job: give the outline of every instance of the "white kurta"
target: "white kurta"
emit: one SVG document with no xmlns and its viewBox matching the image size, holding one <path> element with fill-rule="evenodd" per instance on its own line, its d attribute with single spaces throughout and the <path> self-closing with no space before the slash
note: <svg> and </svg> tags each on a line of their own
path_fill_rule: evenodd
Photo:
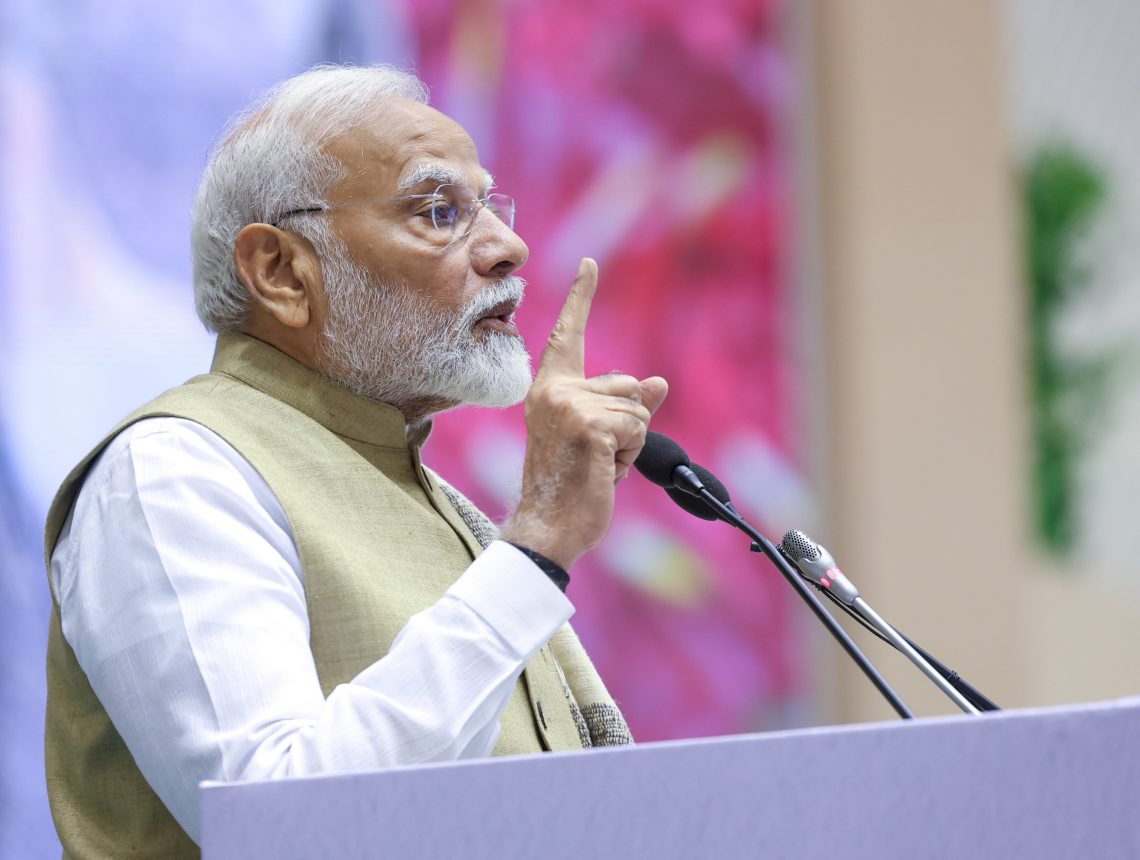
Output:
<svg viewBox="0 0 1140 860">
<path fill-rule="evenodd" d="M 388 654 L 324 698 L 313 660 L 302 570 L 285 513 L 265 481 L 228 443 L 202 425 L 179 418 L 150 418 L 128 427 L 112 441 L 91 468 L 51 560 L 51 573 L 59 600 L 64 636 L 145 778 L 188 834 L 198 841 L 198 782 L 250 780 L 488 756 L 497 741 L 500 716 L 525 665 L 573 613 L 573 605 L 534 563 L 507 542 L 494 541 L 437 603 L 408 620 Z"/>
</svg>

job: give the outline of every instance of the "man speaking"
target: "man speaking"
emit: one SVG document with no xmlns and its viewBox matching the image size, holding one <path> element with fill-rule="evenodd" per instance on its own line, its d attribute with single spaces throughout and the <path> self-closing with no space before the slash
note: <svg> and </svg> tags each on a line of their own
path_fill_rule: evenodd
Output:
<svg viewBox="0 0 1140 860">
<path fill-rule="evenodd" d="M 425 87 L 413 75 L 388 68 L 321 67 L 281 84 L 235 123 L 209 159 L 193 208 L 192 245 L 197 313 L 218 338 L 211 371 L 159 396 L 121 422 L 68 476 L 51 507 L 45 540 L 54 607 L 48 654 L 47 775 L 53 814 L 66 854 L 76 857 L 197 856 L 199 781 L 260 779 L 630 742 L 628 728 L 569 627 L 568 569 L 606 534 L 612 516 L 615 484 L 629 471 L 667 387 L 660 377 L 584 376 L 584 332 L 598 277 L 594 261 L 583 260 L 535 375 L 512 318 L 522 299 L 526 246 L 513 230 L 515 202 L 495 189 L 464 129 L 427 105 Z M 432 415 L 459 405 L 508 406 L 526 398 L 527 445 L 520 499 L 501 532 L 420 460 Z"/>
</svg>

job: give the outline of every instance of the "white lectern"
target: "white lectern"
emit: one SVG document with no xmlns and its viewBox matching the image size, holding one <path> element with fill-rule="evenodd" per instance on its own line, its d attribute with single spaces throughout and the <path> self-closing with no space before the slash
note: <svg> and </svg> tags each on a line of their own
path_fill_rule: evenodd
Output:
<svg viewBox="0 0 1140 860">
<path fill-rule="evenodd" d="M 1085 706 L 1034 710 L 642 745 L 637 747 L 392 769 L 380 772 L 239 784 L 203 784 L 202 795 L 203 856 L 209 860 L 313 858 L 544 858 L 863 858 L 1140 858 L 1140 698 Z"/>
</svg>

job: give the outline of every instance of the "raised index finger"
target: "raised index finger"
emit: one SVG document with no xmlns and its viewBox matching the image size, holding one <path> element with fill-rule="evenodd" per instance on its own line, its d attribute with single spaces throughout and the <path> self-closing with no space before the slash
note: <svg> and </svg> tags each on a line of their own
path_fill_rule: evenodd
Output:
<svg viewBox="0 0 1140 860">
<path fill-rule="evenodd" d="M 538 374 L 550 373 L 569 374 L 584 376 L 585 330 L 593 297 L 596 291 L 598 278 L 597 263 L 592 259 L 583 257 L 573 284 L 549 338 L 539 369 Z"/>
</svg>

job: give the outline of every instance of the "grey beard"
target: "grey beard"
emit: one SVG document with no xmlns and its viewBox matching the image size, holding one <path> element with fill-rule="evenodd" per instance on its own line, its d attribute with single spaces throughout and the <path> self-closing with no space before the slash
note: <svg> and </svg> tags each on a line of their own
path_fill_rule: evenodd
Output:
<svg viewBox="0 0 1140 860">
<path fill-rule="evenodd" d="M 319 370 L 335 382 L 363 397 L 401 407 L 427 400 L 493 407 L 508 407 L 523 400 L 532 381 L 531 363 L 521 338 L 487 330 L 478 339 L 473 328 L 487 311 L 504 300 L 521 300 L 526 282 L 511 276 L 486 289 L 458 311 L 441 310 L 406 285 L 384 285 L 352 262 L 335 236 L 324 235 L 314 241 L 322 259 L 328 315 L 318 348 Z"/>
</svg>

